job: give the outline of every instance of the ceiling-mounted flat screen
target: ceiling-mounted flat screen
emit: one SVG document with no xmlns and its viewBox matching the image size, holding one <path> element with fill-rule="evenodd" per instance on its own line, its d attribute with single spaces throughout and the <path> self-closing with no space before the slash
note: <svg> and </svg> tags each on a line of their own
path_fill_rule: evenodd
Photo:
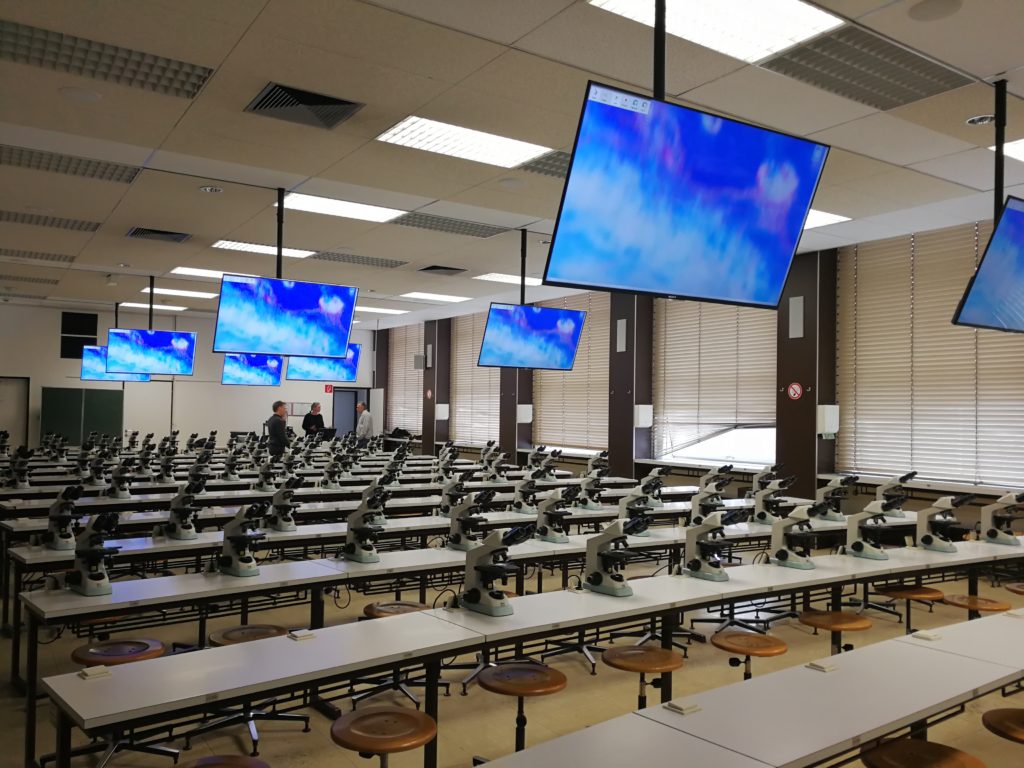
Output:
<svg viewBox="0 0 1024 768">
<path fill-rule="evenodd" d="M 107 371 L 113 373 L 141 373 L 189 376 L 193 374 L 196 333 L 190 332 L 139 330 L 132 329 L 111 329 L 108 334 Z"/>
<path fill-rule="evenodd" d="M 971 279 L 957 308 L 953 322 L 961 325 L 1007 331 L 1024 332 L 1024 200 L 1011 196 L 1006 199 L 1002 212 L 975 273 Z"/>
<path fill-rule="evenodd" d="M 294 381 L 355 382 L 357 378 L 361 348 L 361 344 L 353 343 L 348 345 L 346 357 L 332 358 L 300 357 L 293 356 L 289 357 L 285 379 Z"/>
<path fill-rule="evenodd" d="M 763 307 L 777 307 L 829 149 L 825 145 L 590 82 L 586 96 L 544 276 L 544 283 L 578 288 L 625 291 Z"/>
<path fill-rule="evenodd" d="M 213 351 L 254 354 L 291 355 L 319 357 L 344 357 L 346 353 L 358 291 L 355 287 L 224 274 L 222 280 Z"/>
<path fill-rule="evenodd" d="M 280 386 L 283 363 L 283 358 L 279 356 L 229 353 L 224 355 L 224 360 L 221 383 L 225 385 L 273 386 Z"/>
<path fill-rule="evenodd" d="M 128 373 L 108 373 L 106 369 L 107 361 L 107 346 L 83 346 L 83 352 L 80 379 L 84 381 L 110 381 L 133 382 L 150 382 L 150 375 L 141 373 L 134 374 Z"/>
<path fill-rule="evenodd" d="M 478 360 L 478 366 L 526 368 L 560 370 L 572 370 L 587 312 L 557 308 L 491 303 Z"/>
</svg>

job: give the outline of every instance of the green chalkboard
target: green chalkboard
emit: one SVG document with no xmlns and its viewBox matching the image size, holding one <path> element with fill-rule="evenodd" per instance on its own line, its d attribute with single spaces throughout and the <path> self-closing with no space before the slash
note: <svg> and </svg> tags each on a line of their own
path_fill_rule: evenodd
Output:
<svg viewBox="0 0 1024 768">
<path fill-rule="evenodd" d="M 61 435 L 74 445 L 80 444 L 82 440 L 82 419 L 84 396 L 84 389 L 42 387 L 40 437 L 53 433 Z"/>
<path fill-rule="evenodd" d="M 123 389 L 112 390 L 86 389 L 84 393 L 83 425 L 82 429 L 84 435 L 88 435 L 92 430 L 101 435 L 105 434 L 113 436 L 121 435 L 123 428 Z"/>
</svg>

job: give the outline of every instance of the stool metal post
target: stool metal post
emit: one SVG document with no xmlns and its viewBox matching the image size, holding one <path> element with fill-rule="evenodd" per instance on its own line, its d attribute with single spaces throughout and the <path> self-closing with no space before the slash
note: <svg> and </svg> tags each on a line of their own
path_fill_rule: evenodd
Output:
<svg viewBox="0 0 1024 768">
<path fill-rule="evenodd" d="M 520 696 L 517 699 L 517 710 L 515 740 L 515 751 L 518 752 L 525 750 L 525 736 L 527 721 L 525 714 L 524 697 Z"/>
<path fill-rule="evenodd" d="M 679 625 L 679 614 L 677 610 L 671 610 L 661 616 L 661 647 L 671 651 L 674 646 L 674 634 Z M 661 703 L 666 703 L 672 700 L 672 672 L 662 672 L 659 679 L 659 685 L 661 693 Z M 644 691 L 644 678 L 641 674 L 641 697 L 646 707 L 646 697 Z"/>
<path fill-rule="evenodd" d="M 439 681 L 441 670 L 441 658 L 427 660 L 425 667 L 426 681 L 423 706 L 426 714 L 437 721 L 439 706 Z M 424 746 L 424 768 L 437 768 L 437 740 L 436 736 Z"/>
</svg>

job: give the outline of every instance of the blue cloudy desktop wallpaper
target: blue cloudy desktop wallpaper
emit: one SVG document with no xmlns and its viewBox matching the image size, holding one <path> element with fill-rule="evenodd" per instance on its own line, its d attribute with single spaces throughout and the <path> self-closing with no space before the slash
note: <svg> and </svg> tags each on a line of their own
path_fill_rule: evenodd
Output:
<svg viewBox="0 0 1024 768">
<path fill-rule="evenodd" d="M 488 366 L 568 370 L 572 368 L 587 312 L 582 311 L 515 305 L 491 304 L 477 365 Z"/>
<path fill-rule="evenodd" d="M 260 353 L 265 354 L 334 357 L 343 357 L 346 352 L 358 291 L 354 287 L 226 275 L 222 281 L 214 343 L 214 352 Z"/>
<path fill-rule="evenodd" d="M 960 311 L 957 322 L 969 325 L 1003 330 L 1024 331 L 1024 200 L 1011 197 L 1007 199 L 1004 211 L 990 240 L 982 261 Z"/>
<path fill-rule="evenodd" d="M 80 376 L 81 380 L 104 381 L 117 381 L 146 382 L 150 381 L 150 375 L 139 373 L 135 374 L 127 373 L 108 373 L 106 369 L 107 363 L 107 346 L 84 346 Z"/>
<path fill-rule="evenodd" d="M 239 354 L 230 353 L 224 355 L 224 359 L 221 384 L 229 385 L 272 386 L 280 386 L 283 363 L 283 358 L 279 356 Z"/>
<path fill-rule="evenodd" d="M 111 329 L 108 336 L 107 370 L 111 372 L 128 373 L 145 373 L 169 375 L 193 375 L 196 333 L 187 332 Z"/>
<path fill-rule="evenodd" d="M 603 86 L 591 85 L 544 279 L 554 282 L 776 307 L 828 152 L 825 146 L 684 108 L 630 95 Z"/>
<path fill-rule="evenodd" d="M 286 375 L 286 380 L 298 380 L 332 382 L 356 382 L 361 349 L 361 345 L 357 343 L 348 344 L 348 350 L 345 357 L 333 358 L 299 357 L 289 356 Z"/>
</svg>

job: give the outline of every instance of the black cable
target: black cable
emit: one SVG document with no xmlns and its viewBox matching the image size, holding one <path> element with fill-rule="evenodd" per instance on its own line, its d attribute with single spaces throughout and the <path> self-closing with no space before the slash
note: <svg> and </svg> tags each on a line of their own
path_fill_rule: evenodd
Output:
<svg viewBox="0 0 1024 768">
<path fill-rule="evenodd" d="M 347 597 L 347 602 L 343 606 L 339 604 L 338 599 L 340 591 L 340 587 L 335 587 L 333 590 L 332 600 L 336 608 L 343 610 L 348 608 L 352 602 L 352 594 L 348 584 L 344 585 Z"/>
<path fill-rule="evenodd" d="M 440 591 L 433 601 L 432 608 L 437 608 L 439 602 L 444 595 L 448 593 L 452 594 L 453 598 L 458 598 L 458 593 L 454 590 L 450 588 L 446 588 Z"/>
</svg>

